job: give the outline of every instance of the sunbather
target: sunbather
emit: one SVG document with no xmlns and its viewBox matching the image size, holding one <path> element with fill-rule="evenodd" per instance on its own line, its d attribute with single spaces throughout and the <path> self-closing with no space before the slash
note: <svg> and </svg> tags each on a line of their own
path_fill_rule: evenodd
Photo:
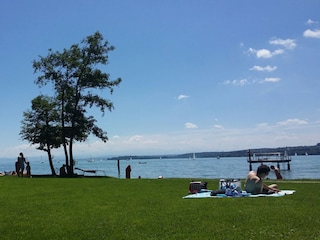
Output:
<svg viewBox="0 0 320 240">
<path fill-rule="evenodd" d="M 263 178 L 264 178 L 269 175 L 270 169 L 268 166 L 262 164 L 258 167 L 257 172 L 253 171 L 250 171 L 247 176 L 245 183 L 245 191 L 252 194 L 267 193 L 274 193 L 279 192 L 278 185 L 274 184 L 267 186 L 267 185 L 263 183 Z"/>
</svg>

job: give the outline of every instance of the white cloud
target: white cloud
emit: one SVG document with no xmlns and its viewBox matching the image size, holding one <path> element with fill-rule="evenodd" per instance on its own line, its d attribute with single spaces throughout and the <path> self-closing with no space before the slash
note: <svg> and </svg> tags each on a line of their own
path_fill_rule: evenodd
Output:
<svg viewBox="0 0 320 240">
<path fill-rule="evenodd" d="M 279 49 L 277 50 L 276 50 L 272 52 L 272 56 L 274 56 L 279 55 L 284 53 L 284 50 L 280 49 Z"/>
<path fill-rule="evenodd" d="M 252 48 L 249 48 L 248 51 L 249 54 L 256 54 L 256 51 L 258 51 Z"/>
<path fill-rule="evenodd" d="M 272 77 L 268 78 L 266 78 L 261 82 L 274 82 L 272 83 L 279 82 L 281 79 L 280 78 Z"/>
<path fill-rule="evenodd" d="M 143 148 L 147 146 L 157 144 L 157 140 L 149 136 L 135 135 L 131 136 L 129 136 L 124 138 L 122 141 L 118 141 L 112 142 L 113 146 L 118 145 L 127 146 L 128 149 L 133 148 L 134 150 L 134 148 L 138 149 Z"/>
<path fill-rule="evenodd" d="M 272 52 L 270 50 L 266 49 L 261 49 L 257 50 L 252 48 L 249 48 L 248 52 L 250 53 L 248 54 L 255 54 L 257 58 L 270 58 L 274 56 L 279 55 L 284 53 L 284 50 L 280 49 L 276 50 Z"/>
<path fill-rule="evenodd" d="M 257 124 L 257 127 L 260 128 L 265 128 L 269 126 L 269 124 L 264 122 L 262 123 Z"/>
<path fill-rule="evenodd" d="M 268 65 L 264 67 L 255 65 L 256 66 L 254 66 L 248 70 L 263 71 L 271 72 L 277 69 L 277 66 L 274 66 L 272 67 Z"/>
<path fill-rule="evenodd" d="M 250 80 L 246 79 L 234 80 L 227 80 L 222 83 L 225 85 L 241 86 L 240 87 L 247 85 L 260 83 L 264 83 L 266 82 L 271 83 L 275 83 L 280 81 L 281 79 L 277 77 L 267 77 L 261 80 Z"/>
<path fill-rule="evenodd" d="M 306 25 L 308 25 L 317 24 L 318 22 L 319 21 L 315 21 L 311 19 L 308 19 L 306 23 Z"/>
<path fill-rule="evenodd" d="M 313 30 L 307 29 L 309 30 L 304 31 L 303 36 L 307 38 L 319 38 L 320 40 L 320 30 L 316 29 L 318 30 Z"/>
<path fill-rule="evenodd" d="M 178 100 L 183 100 L 181 99 L 189 98 L 189 96 L 185 95 L 179 95 L 178 98 Z"/>
<path fill-rule="evenodd" d="M 279 45 L 284 47 L 288 49 L 293 49 L 295 48 L 297 44 L 296 45 L 296 40 L 294 39 L 286 39 L 274 38 L 268 42 L 272 45 Z"/>
<path fill-rule="evenodd" d="M 185 128 L 190 129 L 194 129 L 198 128 L 198 126 L 192 123 L 188 122 L 186 123 L 185 124 Z"/>
<path fill-rule="evenodd" d="M 20 152 L 23 152 L 24 156 L 28 159 L 29 156 L 39 156 L 47 154 L 43 151 L 37 150 L 38 145 L 23 144 L 15 146 L 9 147 L 8 147 L 5 149 L 0 149 L 0 157 L 9 157 L 16 158 Z"/>
<path fill-rule="evenodd" d="M 283 121 L 276 123 L 281 126 L 297 125 L 304 125 L 308 124 L 308 122 L 304 120 L 300 120 L 300 119 L 295 118 L 293 119 L 288 119 L 284 121 Z"/>
<path fill-rule="evenodd" d="M 113 138 L 112 139 L 116 140 L 121 138 L 119 137 L 121 136 L 115 135 L 111 137 Z"/>
<path fill-rule="evenodd" d="M 251 83 L 246 79 L 241 79 L 239 80 L 228 80 L 224 81 L 224 84 L 227 85 L 242 86 L 249 84 Z"/>
<path fill-rule="evenodd" d="M 143 139 L 143 136 L 139 135 L 135 135 L 129 138 L 129 142 L 139 142 L 143 141 L 144 137 Z"/>
<path fill-rule="evenodd" d="M 223 129 L 223 126 L 216 124 L 214 126 L 215 129 Z"/>
<path fill-rule="evenodd" d="M 75 143 L 74 148 L 75 158 L 77 159 L 90 156 L 95 157 L 101 157 L 130 155 L 169 154 L 183 153 L 193 151 L 226 151 L 252 148 L 271 147 L 292 146 L 313 145 L 319 142 L 319 135 L 320 121 L 310 122 L 293 117 L 293 118 L 273 123 L 262 122 L 255 125 L 249 125 L 245 128 L 228 128 L 217 125 L 209 129 L 201 129 L 185 130 L 174 132 L 164 132 L 152 134 L 141 134 L 133 136 L 123 136 L 115 142 L 112 137 L 106 144 L 99 140 L 91 142 Z M 35 146 L 31 146 L 28 144 L 9 148 L 0 148 L 0 157 L 10 157 L 14 160 L 17 154 L 22 151 L 29 160 L 40 160 L 40 155 L 46 159 L 45 152 L 36 150 Z M 64 159 L 63 149 L 53 149 L 55 157 L 55 159 Z"/>
<path fill-rule="evenodd" d="M 289 49 L 293 49 L 295 48 L 297 44 L 296 45 L 296 40 L 294 39 L 287 39 L 275 38 L 271 40 L 268 42 L 272 45 L 279 45 Z"/>
</svg>

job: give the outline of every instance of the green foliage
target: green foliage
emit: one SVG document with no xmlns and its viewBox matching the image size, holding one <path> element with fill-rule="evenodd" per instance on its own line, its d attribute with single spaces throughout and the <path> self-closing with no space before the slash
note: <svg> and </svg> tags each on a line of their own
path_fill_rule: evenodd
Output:
<svg viewBox="0 0 320 240">
<path fill-rule="evenodd" d="M 22 121 L 22 125 L 20 133 L 22 139 L 26 140 L 33 144 L 39 144 L 38 149 L 48 151 L 49 148 L 58 147 L 61 145 L 61 139 L 59 138 L 61 129 L 57 124 L 59 123 L 59 116 L 56 107 L 55 103 L 52 98 L 41 95 L 32 100 L 32 110 L 29 110 L 23 113 L 24 118 Z"/>
<path fill-rule="evenodd" d="M 115 48 L 108 43 L 108 41 L 104 41 L 102 34 L 97 32 L 92 35 L 87 37 L 78 44 L 72 45 L 69 49 L 65 49 L 61 52 L 49 49 L 48 55 L 44 57 L 40 56 L 38 60 L 33 61 L 34 72 L 39 74 L 35 82 L 40 87 L 48 84 L 52 84 L 54 91 L 53 101 L 59 112 L 58 119 L 53 127 L 51 126 L 50 134 L 54 130 L 59 130 L 59 141 L 55 142 L 48 136 L 54 146 L 63 144 L 66 160 L 66 164 L 70 174 L 73 174 L 73 154 L 72 150 L 74 141 L 85 141 L 91 133 L 103 141 L 108 141 L 107 133 L 97 125 L 94 116 L 87 116 L 87 108 L 98 107 L 103 115 L 106 110 L 112 111 L 114 107 L 111 101 L 99 95 L 99 91 L 108 89 L 112 95 L 115 87 L 121 83 L 121 77 L 111 81 L 109 74 L 99 69 L 108 63 L 108 53 Z M 24 139 L 34 143 L 35 139 L 31 137 L 35 135 L 29 131 L 25 131 L 26 127 L 22 127 L 25 129 L 22 134 Z M 28 123 L 38 120 L 30 117 L 30 113 L 27 112 L 24 116 Z M 41 138 L 36 140 L 42 150 L 46 144 Z M 43 103 L 38 106 L 48 109 Z M 44 116 L 40 112 L 38 116 Z M 67 145 L 69 149 L 67 152 Z"/>
<path fill-rule="evenodd" d="M 38 144 L 38 149 L 47 152 L 50 166 L 52 174 L 54 175 L 56 174 L 54 168 L 52 160 L 51 151 L 52 148 L 58 148 L 62 144 L 61 133 L 61 128 L 59 125 L 59 116 L 58 112 L 57 107 L 53 99 L 46 96 L 40 95 L 32 100 L 32 110 L 25 111 L 23 114 L 24 118 L 21 123 L 22 124 L 20 134 L 21 138 L 28 141 L 32 144 Z"/>
<path fill-rule="evenodd" d="M 181 199 L 187 192 L 189 180 L 185 179 L 133 179 L 129 180 L 108 178 L 37 178 L 25 179 L 14 177 L 1 177 L 0 182 L 2 189 L 0 200 L 2 208 L 0 226 L 0 233 L 1 239 L 271 239 L 320 239 L 319 223 L 320 181 L 283 181 L 278 183 L 282 189 L 296 189 L 296 194 L 278 198 L 241 198 L 211 199 Z M 218 186 L 218 180 L 206 180 L 209 188 L 214 189 Z"/>
</svg>

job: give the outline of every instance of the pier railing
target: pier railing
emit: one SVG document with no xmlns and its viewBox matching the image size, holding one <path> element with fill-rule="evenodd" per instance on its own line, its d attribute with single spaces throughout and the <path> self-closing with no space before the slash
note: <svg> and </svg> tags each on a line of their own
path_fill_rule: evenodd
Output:
<svg viewBox="0 0 320 240">
<path fill-rule="evenodd" d="M 251 172 L 252 168 L 252 164 L 257 163 L 265 164 L 266 163 L 276 163 L 278 168 L 280 168 L 280 163 L 287 163 L 287 170 L 290 170 L 290 166 L 291 158 L 287 153 L 286 150 L 284 153 L 280 152 L 264 153 L 252 153 L 249 149 L 248 153 L 248 157 L 247 160 L 249 164 L 249 169 Z"/>
</svg>

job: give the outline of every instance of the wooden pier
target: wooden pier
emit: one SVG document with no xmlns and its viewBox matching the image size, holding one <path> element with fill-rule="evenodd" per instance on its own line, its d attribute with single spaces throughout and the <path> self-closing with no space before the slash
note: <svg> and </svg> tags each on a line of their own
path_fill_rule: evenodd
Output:
<svg viewBox="0 0 320 240">
<path fill-rule="evenodd" d="M 286 150 L 284 153 L 280 152 L 264 153 L 253 153 L 249 150 L 248 152 L 248 156 L 247 161 L 249 164 L 249 170 L 252 171 L 252 164 L 257 163 L 265 164 L 266 163 L 276 163 L 278 168 L 280 169 L 280 163 L 287 163 L 287 170 L 290 170 L 290 166 L 291 158 L 287 153 Z"/>
</svg>

